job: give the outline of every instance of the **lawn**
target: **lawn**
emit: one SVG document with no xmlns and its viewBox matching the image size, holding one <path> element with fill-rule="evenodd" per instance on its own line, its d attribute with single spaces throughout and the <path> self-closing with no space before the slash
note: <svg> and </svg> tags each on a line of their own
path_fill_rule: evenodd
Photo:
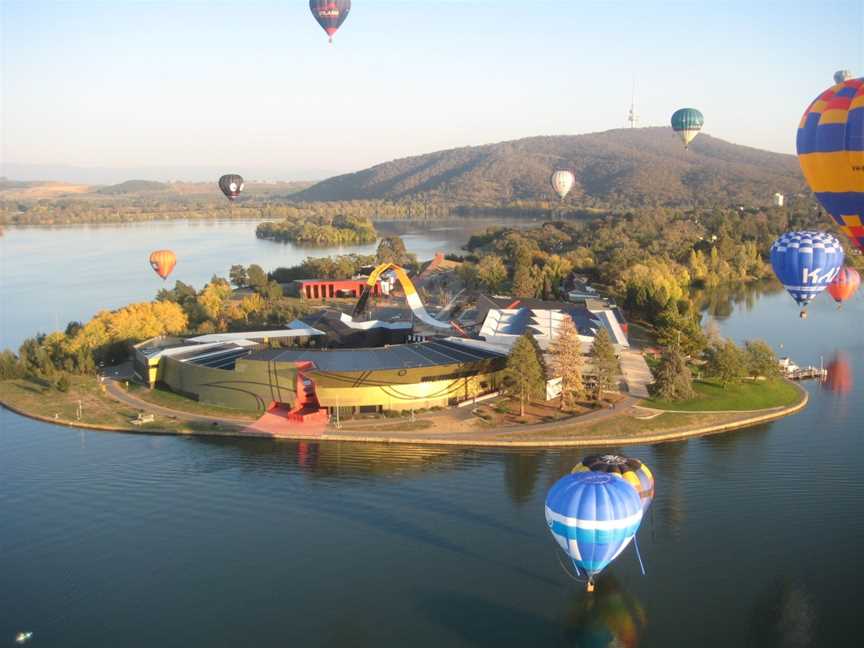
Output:
<svg viewBox="0 0 864 648">
<path fill-rule="evenodd" d="M 166 389 L 157 388 L 152 390 L 138 385 L 130 384 L 129 393 L 138 398 L 152 404 L 192 414 L 208 415 L 217 417 L 234 418 L 247 420 L 260 418 L 264 411 L 252 410 L 244 410 L 220 407 L 200 402 Z"/>
<path fill-rule="evenodd" d="M 20 379 L 0 381 L 0 400 L 22 412 L 73 425 L 80 423 L 138 432 L 147 431 L 161 432 L 192 431 L 215 431 L 222 432 L 239 430 L 242 426 L 223 423 L 218 426 L 203 423 L 189 422 L 156 416 L 154 421 L 140 426 L 133 426 L 130 421 L 138 416 L 139 410 L 120 403 L 104 392 L 94 376 L 67 375 L 71 387 L 66 393 L 29 379 Z M 79 419 L 79 401 L 81 415 Z"/>
<path fill-rule="evenodd" d="M 730 384 L 726 388 L 713 381 L 694 381 L 694 387 L 698 397 L 687 401 L 670 401 L 650 399 L 645 401 L 645 406 L 657 409 L 694 412 L 707 411 L 750 411 L 778 407 L 787 407 L 798 403 L 802 397 L 801 393 L 795 385 L 779 378 L 752 382 L 748 380 Z"/>
<path fill-rule="evenodd" d="M 67 393 L 28 379 L 7 380 L 0 383 L 0 398 L 21 411 L 65 422 L 79 422 L 111 426 L 129 427 L 129 421 L 137 415 L 137 411 L 130 407 L 125 407 L 119 404 L 102 391 L 101 386 L 93 376 L 67 375 L 71 386 Z M 77 418 L 80 400 L 81 418 Z"/>
</svg>

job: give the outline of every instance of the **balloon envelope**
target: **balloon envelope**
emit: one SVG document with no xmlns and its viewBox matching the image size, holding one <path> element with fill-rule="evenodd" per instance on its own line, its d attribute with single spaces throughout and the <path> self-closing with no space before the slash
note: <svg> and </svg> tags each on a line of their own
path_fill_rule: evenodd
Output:
<svg viewBox="0 0 864 648">
<path fill-rule="evenodd" d="M 157 250 L 150 254 L 149 261 L 152 268 L 163 280 L 170 275 L 176 265 L 176 254 L 170 250 Z"/>
<path fill-rule="evenodd" d="M 844 258 L 842 247 L 835 237 L 825 232 L 804 231 L 786 233 L 776 240 L 771 248 L 771 263 L 776 276 L 799 305 L 806 305 L 829 285 L 837 276 L 842 266 Z"/>
<path fill-rule="evenodd" d="M 575 184 L 575 177 L 572 171 L 565 169 L 556 169 L 549 180 L 554 191 L 558 194 L 560 199 L 563 200 L 571 190 Z"/>
<path fill-rule="evenodd" d="M 848 300 L 856 293 L 860 286 L 861 278 L 857 270 L 856 270 L 845 265 L 840 271 L 837 276 L 828 287 L 827 290 L 837 303 L 841 303 Z"/>
<path fill-rule="evenodd" d="M 571 559 L 576 567 L 591 577 L 600 572 L 623 551 L 633 538 L 641 523 L 643 510 L 638 493 L 626 480 L 604 473 L 582 472 L 563 476 L 551 489 L 546 497 L 545 514 L 547 525 L 555 540 Z"/>
<path fill-rule="evenodd" d="M 309 6 L 314 18 L 325 31 L 328 35 L 331 42 L 334 35 L 339 28 L 347 18 L 351 8 L 351 0 L 310 0 Z"/>
<path fill-rule="evenodd" d="M 692 108 L 682 108 L 673 113 L 671 120 L 671 125 L 673 129 L 680 137 L 686 148 L 701 130 L 704 124 L 704 118 L 702 114 L 699 110 Z"/>
<path fill-rule="evenodd" d="M 799 124 L 796 146 L 800 165 L 805 179 L 818 200 L 839 226 L 842 232 L 860 249 L 864 250 L 864 160 L 864 78 L 847 80 L 824 91 L 807 108 Z"/>
<path fill-rule="evenodd" d="M 238 197 L 245 187 L 244 179 L 240 175 L 234 174 L 228 174 L 222 176 L 219 180 L 218 184 L 220 189 L 229 200 L 233 200 Z"/>
<path fill-rule="evenodd" d="M 652 474 L 648 467 L 639 460 L 619 455 L 609 454 L 587 456 L 570 471 L 574 474 L 587 471 L 611 474 L 622 478 L 633 486 L 639 495 L 643 505 L 643 509 L 647 509 L 653 499 L 655 482 Z"/>
</svg>

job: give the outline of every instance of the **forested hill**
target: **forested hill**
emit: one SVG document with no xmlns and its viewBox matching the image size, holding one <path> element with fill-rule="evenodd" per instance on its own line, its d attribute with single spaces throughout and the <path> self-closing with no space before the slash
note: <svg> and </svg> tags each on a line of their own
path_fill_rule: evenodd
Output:
<svg viewBox="0 0 864 648">
<path fill-rule="evenodd" d="M 572 205 L 598 206 L 619 205 L 639 206 L 662 205 L 768 205 L 774 192 L 796 194 L 806 189 L 795 157 L 737 145 L 701 133 L 686 151 L 670 128 L 617 129 L 585 135 L 536 137 L 481 146 L 452 149 L 388 162 L 355 173 L 338 176 L 318 183 L 291 198 L 308 201 L 331 200 L 425 198 L 465 204 L 498 204 L 522 200 L 532 201 L 553 199 L 548 179 L 555 165 L 569 165 L 576 174 L 577 184 L 566 201 Z"/>
</svg>

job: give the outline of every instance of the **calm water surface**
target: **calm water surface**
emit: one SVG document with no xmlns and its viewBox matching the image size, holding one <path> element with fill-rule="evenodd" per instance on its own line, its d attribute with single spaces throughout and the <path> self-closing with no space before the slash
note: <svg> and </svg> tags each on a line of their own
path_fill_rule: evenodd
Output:
<svg viewBox="0 0 864 648">
<path fill-rule="evenodd" d="M 722 332 L 739 340 L 761 337 L 783 347 L 800 364 L 830 364 L 831 387 L 810 383 L 811 404 L 802 414 L 759 428 L 689 442 L 628 449 L 650 465 L 657 479 L 657 496 L 638 536 L 648 575 L 643 577 L 630 548 L 603 574 L 596 594 L 589 598 L 562 571 L 543 518 L 544 492 L 584 454 L 577 451 L 510 452 L 361 445 L 163 438 L 80 431 L 36 423 L 0 410 L 0 646 L 11 644 L 15 631 L 34 630 L 33 646 L 527 646 L 829 646 L 858 644 L 864 539 L 862 479 L 864 350 L 858 340 L 864 307 L 859 299 L 839 312 L 826 302 L 812 306 L 809 321 L 799 321 L 792 301 L 779 292 L 717 309 Z M 252 250 L 263 243 L 238 239 L 249 257 L 222 259 L 212 234 L 237 235 L 236 223 L 225 227 L 178 226 L 180 231 L 203 232 L 216 250 L 215 268 L 181 280 L 199 281 L 233 262 L 267 262 Z M 121 299 L 130 273 L 102 280 L 105 292 Z M 120 229 L 115 262 L 124 268 L 130 244 Z M 47 282 L 45 301 L 58 298 Z M 52 267 L 80 255 L 58 256 Z"/>
</svg>

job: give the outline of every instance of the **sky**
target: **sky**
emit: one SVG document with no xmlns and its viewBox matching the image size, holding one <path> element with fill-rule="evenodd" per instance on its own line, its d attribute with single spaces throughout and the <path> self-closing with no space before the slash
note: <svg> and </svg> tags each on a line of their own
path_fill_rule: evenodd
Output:
<svg viewBox="0 0 864 648">
<path fill-rule="evenodd" d="M 642 126 L 665 125 L 675 108 L 692 105 L 705 113 L 705 132 L 732 142 L 784 153 L 794 153 L 795 128 L 809 101 L 830 85 L 833 71 L 845 67 L 863 74 L 861 0 L 642 2 L 571 0 L 356 0 L 333 45 L 311 16 L 307 0 L 160 0 L 2 0 L 2 62 L 0 86 L 0 174 L 18 178 L 29 173 L 69 174 L 71 167 L 164 179 L 200 180 L 220 169 L 276 179 L 312 179 L 434 150 L 535 136 L 595 132 L 624 126 L 635 78 L 636 109 Z"/>
</svg>

